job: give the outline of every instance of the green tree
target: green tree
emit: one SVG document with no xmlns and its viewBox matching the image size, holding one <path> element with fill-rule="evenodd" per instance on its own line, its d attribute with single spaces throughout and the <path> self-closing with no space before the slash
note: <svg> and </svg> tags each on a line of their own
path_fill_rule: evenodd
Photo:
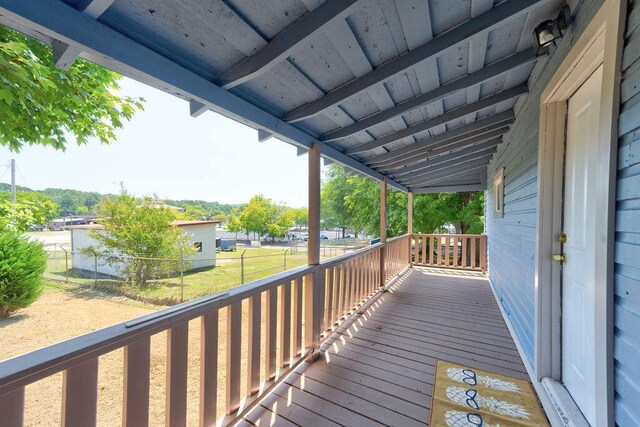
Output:
<svg viewBox="0 0 640 427">
<path fill-rule="evenodd" d="M 238 208 L 234 208 L 229 214 L 227 218 L 227 223 L 226 227 L 229 232 L 235 233 L 237 239 L 237 233 L 243 230 L 243 225 L 239 218 L 240 214 Z"/>
<path fill-rule="evenodd" d="M 11 197 L 9 192 L 0 192 L 0 230 L 5 230 L 9 229 L 21 232 L 27 231 L 31 226 L 44 224 L 58 215 L 59 207 L 52 199 L 38 192 L 17 192 L 15 205 L 11 203 Z"/>
<path fill-rule="evenodd" d="M 36 300 L 41 295 L 43 288 L 43 280 L 42 276 L 45 270 L 47 261 L 47 255 L 41 244 L 30 241 L 15 231 L 0 231 L 0 317 L 6 317 L 18 309 L 26 307 Z"/>
<path fill-rule="evenodd" d="M 299 208 L 297 209 L 292 209 L 293 224 L 297 227 L 302 228 L 308 228 L 308 208 Z"/>
<path fill-rule="evenodd" d="M 143 109 L 143 100 L 117 95 L 118 85 L 121 75 L 79 58 L 67 71 L 57 69 L 54 65 L 50 46 L 0 25 L 0 144 L 18 152 L 25 144 L 47 145 L 63 151 L 68 144 L 67 136 L 72 135 L 78 145 L 86 144 L 90 138 L 96 138 L 106 145 L 115 140 L 115 130 L 123 127 L 123 120 L 130 120 L 137 110 Z"/>
<path fill-rule="evenodd" d="M 345 200 L 353 189 L 352 185 L 349 181 L 349 175 L 341 165 L 333 163 L 325 171 L 321 193 L 321 215 L 325 225 L 328 228 L 338 228 L 342 229 L 344 238 L 345 230 L 353 225 L 353 217 L 345 204 Z"/>
<path fill-rule="evenodd" d="M 256 233 L 261 236 L 269 233 L 269 225 L 272 221 L 271 201 L 267 198 L 261 195 L 256 195 L 251 198 L 247 206 L 242 211 L 239 218 L 243 229 L 247 235 L 252 232 Z"/>
<path fill-rule="evenodd" d="M 182 256 L 186 257 L 196 252 L 187 235 L 178 228 L 171 225 L 171 221 L 176 219 L 176 211 L 167 208 L 155 207 L 156 199 L 146 198 L 141 203 L 124 191 L 120 196 L 106 199 L 100 205 L 101 224 L 105 229 L 91 233 L 99 244 L 95 251 L 110 264 L 116 268 L 129 280 L 141 287 L 146 286 L 149 280 L 173 273 L 179 267 L 177 263 L 156 260 L 149 258 L 178 259 Z"/>
</svg>

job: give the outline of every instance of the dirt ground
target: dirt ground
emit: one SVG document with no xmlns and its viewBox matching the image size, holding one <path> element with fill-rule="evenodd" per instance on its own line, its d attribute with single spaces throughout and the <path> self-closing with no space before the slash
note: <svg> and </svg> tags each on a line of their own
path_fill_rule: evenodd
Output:
<svg viewBox="0 0 640 427">
<path fill-rule="evenodd" d="M 67 288 L 61 285 L 55 288 L 49 287 L 40 299 L 29 307 L 18 312 L 9 318 L 0 320 L 0 360 L 4 360 L 48 345 L 147 314 L 162 307 L 144 305 L 121 297 L 115 297 L 92 291 Z M 119 349 L 99 358 L 98 399 L 98 426 L 121 426 L 122 414 L 123 350 Z M 26 386 L 25 426 L 55 426 L 60 424 L 61 405 L 62 375 L 61 373 Z M 166 370 L 166 332 L 152 336 L 151 354 L 150 425 L 164 425 Z M 200 320 L 196 319 L 189 324 L 188 413 L 188 425 L 198 425 L 199 411 Z M 226 323 L 226 309 L 221 309 L 220 314 L 219 340 L 218 399 L 219 416 L 224 403 L 224 394 L 227 332 Z M 246 359 L 242 359 L 242 385 L 246 384 Z M 246 339 L 243 339 L 241 354 L 246 355 Z M 246 321 L 246 307 L 243 308 L 243 323 Z M 242 335 L 246 336 L 246 329 L 243 325 Z"/>
</svg>

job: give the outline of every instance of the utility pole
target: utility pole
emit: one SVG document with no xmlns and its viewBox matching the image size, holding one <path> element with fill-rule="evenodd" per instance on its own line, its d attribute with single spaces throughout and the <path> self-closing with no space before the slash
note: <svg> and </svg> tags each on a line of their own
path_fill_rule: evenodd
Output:
<svg viewBox="0 0 640 427">
<path fill-rule="evenodd" d="M 15 171 L 16 173 L 15 159 L 11 159 L 11 203 L 15 205 L 16 201 L 16 194 Z"/>
</svg>

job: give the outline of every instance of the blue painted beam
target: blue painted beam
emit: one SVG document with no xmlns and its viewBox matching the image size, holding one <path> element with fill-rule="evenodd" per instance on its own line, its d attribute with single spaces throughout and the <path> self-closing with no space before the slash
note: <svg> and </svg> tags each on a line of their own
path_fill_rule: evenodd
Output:
<svg viewBox="0 0 640 427">
<path fill-rule="evenodd" d="M 177 93 L 186 98 L 210 105 L 211 109 L 248 126 L 270 132 L 277 138 L 294 145 L 309 148 L 314 144 L 322 144 L 316 138 L 289 124 L 245 100 L 223 89 L 199 75 L 185 68 L 146 46 L 129 38 L 58 0 L 25 1 L 21 0 L 0 0 L 0 14 L 9 18 L 5 21 L 9 26 L 13 21 L 22 27 L 31 28 L 52 39 L 59 40 L 86 53 L 94 62 L 149 85 L 171 93 Z M 324 156 L 373 178 L 380 180 L 385 176 L 337 150 L 325 145 L 321 151 Z M 390 179 L 389 185 L 406 192 L 406 187 Z"/>
</svg>

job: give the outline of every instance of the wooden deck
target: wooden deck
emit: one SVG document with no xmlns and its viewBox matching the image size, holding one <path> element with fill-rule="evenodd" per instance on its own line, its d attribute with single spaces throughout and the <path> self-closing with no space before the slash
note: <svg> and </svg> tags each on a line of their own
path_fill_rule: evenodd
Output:
<svg viewBox="0 0 640 427">
<path fill-rule="evenodd" d="M 262 400 L 261 404 L 247 414 L 240 425 L 279 426 L 361 426 L 392 425 L 401 426 L 428 425 L 436 361 L 440 359 L 524 379 L 528 378 L 525 369 L 486 279 L 479 273 L 415 267 L 406 273 L 356 320 L 338 330 L 325 344 L 321 359 L 313 363 L 304 363 Z"/>
</svg>

